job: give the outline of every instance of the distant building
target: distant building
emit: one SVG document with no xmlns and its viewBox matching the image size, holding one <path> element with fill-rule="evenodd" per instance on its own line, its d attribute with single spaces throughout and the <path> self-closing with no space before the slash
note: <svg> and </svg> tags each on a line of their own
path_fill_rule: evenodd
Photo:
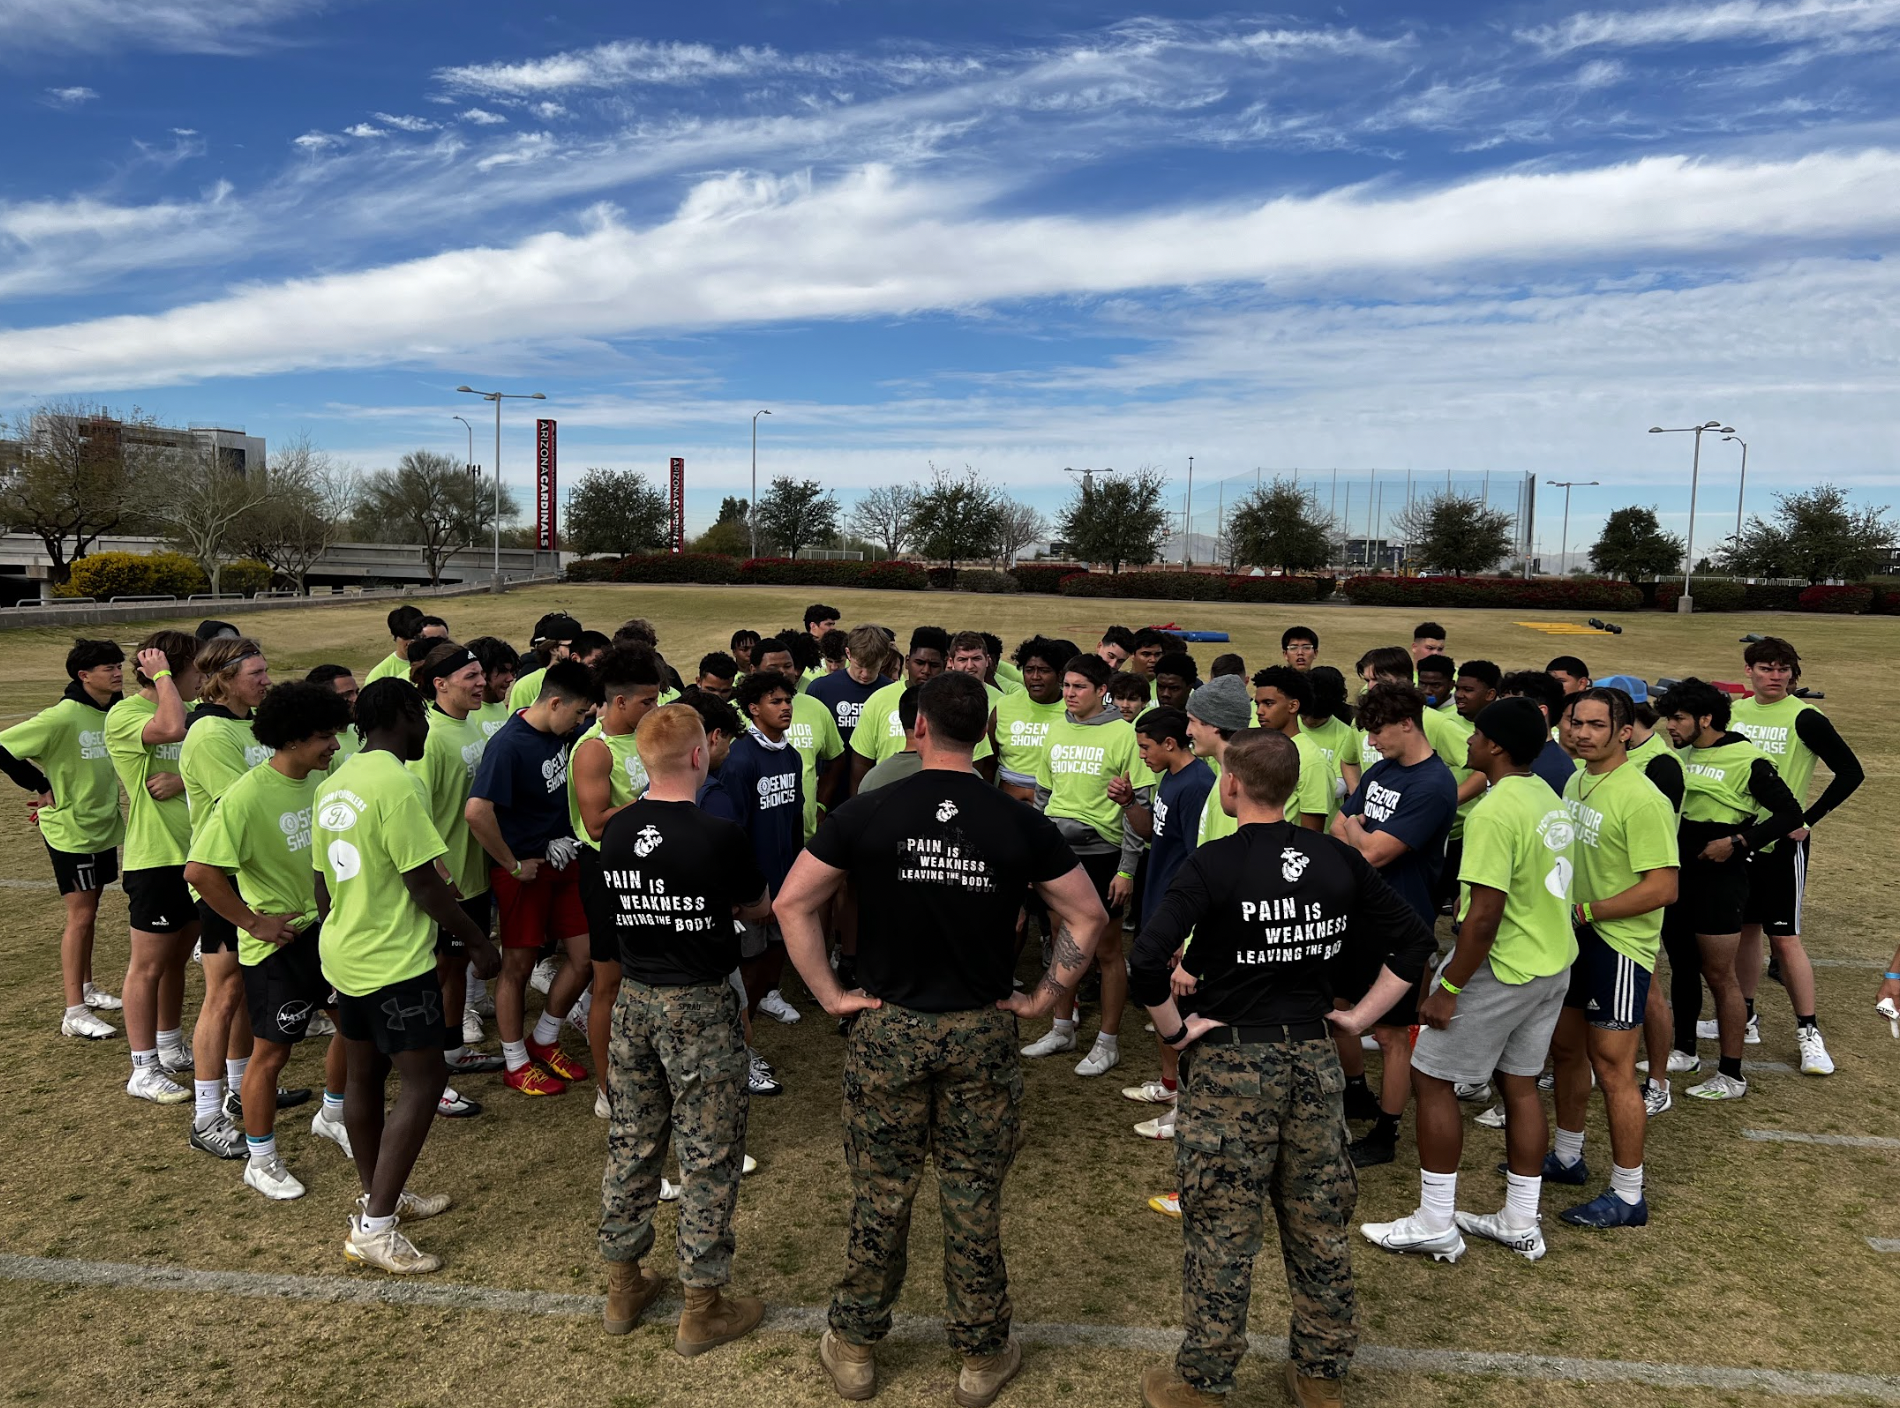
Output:
<svg viewBox="0 0 1900 1408">
<path fill-rule="evenodd" d="M 1404 544 L 1395 544 L 1384 538 L 1362 538 L 1348 538 L 1345 542 L 1345 563 L 1350 568 L 1396 572 L 1403 564 L 1406 549 Z"/>
<path fill-rule="evenodd" d="M 211 447 L 225 468 L 240 475 L 263 467 L 266 461 L 266 443 L 263 437 L 249 435 L 243 430 L 195 424 L 182 428 L 142 424 L 129 425 L 117 418 L 102 414 L 81 416 L 57 415 L 54 420 L 78 427 L 81 438 L 88 442 L 100 441 L 112 445 L 136 445 L 185 450 Z M 0 470 L 19 463 L 23 451 L 20 442 L 0 441 Z"/>
</svg>

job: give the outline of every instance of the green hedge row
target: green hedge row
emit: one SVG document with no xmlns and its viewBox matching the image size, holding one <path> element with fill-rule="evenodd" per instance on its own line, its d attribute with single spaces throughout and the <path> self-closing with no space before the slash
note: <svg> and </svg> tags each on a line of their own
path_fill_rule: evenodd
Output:
<svg viewBox="0 0 1900 1408">
<path fill-rule="evenodd" d="M 1184 572 L 1133 571 L 1117 573 L 1074 572 L 1061 578 L 1058 591 L 1065 596 L 1116 599 L 1165 599 L 1199 601 L 1311 603 L 1331 595 L 1335 585 L 1332 578 L 1293 576 L 1273 577 Z"/>
<path fill-rule="evenodd" d="M 569 582 L 594 582 L 835 586 L 895 590 L 924 590 L 929 583 L 924 569 L 918 564 L 900 561 L 882 562 L 798 560 L 770 558 L 741 560 L 717 554 L 634 554 L 621 559 L 586 559 L 569 564 L 565 574 Z"/>
</svg>

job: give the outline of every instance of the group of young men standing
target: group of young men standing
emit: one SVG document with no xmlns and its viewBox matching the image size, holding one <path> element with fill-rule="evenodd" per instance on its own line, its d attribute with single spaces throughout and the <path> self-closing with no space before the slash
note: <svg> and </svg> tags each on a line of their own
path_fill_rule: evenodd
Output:
<svg viewBox="0 0 1900 1408">
<path fill-rule="evenodd" d="M 362 1189 L 343 1247 L 348 1259 L 403 1274 L 440 1266 L 400 1229 L 450 1206 L 405 1186 L 432 1119 L 480 1112 L 450 1078 L 498 1070 L 508 1090 L 542 1097 L 591 1080 L 609 1128 L 599 1244 L 608 1266 L 607 1331 L 627 1333 L 668 1284 L 647 1267 L 658 1201 L 678 1198 L 679 1352 L 693 1356 L 751 1332 L 765 1309 L 727 1287 L 750 1096 L 782 1088 L 750 1037 L 753 1018 L 800 1019 L 778 989 L 787 959 L 845 1037 L 844 1134 L 852 1229 L 818 1358 L 841 1396 L 867 1399 L 905 1269 L 910 1212 L 927 1159 L 935 1164 L 946 1234 L 947 1335 L 963 1357 L 956 1402 L 987 1405 L 1018 1370 L 999 1227 L 1001 1186 L 1021 1137 L 1018 1021 L 1052 1016 L 1028 1058 L 1077 1050 L 1078 990 L 1096 980 L 1101 1022 L 1076 1075 L 1113 1070 L 1128 996 L 1151 1016 L 1161 1074 L 1124 1094 L 1162 1109 L 1136 1132 L 1175 1140 L 1180 1189 L 1154 1204 L 1183 1218 L 1186 1338 L 1173 1366 L 1143 1378 L 1152 1408 L 1217 1402 L 1239 1362 L 1265 1207 L 1275 1210 L 1293 1303 L 1287 1390 L 1301 1404 L 1337 1402 L 1355 1341 L 1348 1236 L 1359 1165 L 1391 1161 L 1405 1104 L 1416 1096 L 1422 1196 L 1412 1215 L 1360 1229 L 1382 1248 L 1457 1260 L 1469 1233 L 1542 1257 L 1541 1183 L 1586 1184 L 1582 1122 L 1594 1074 L 1612 1132 L 1609 1187 L 1562 1216 L 1596 1229 L 1644 1222 L 1643 1126 L 1669 1105 L 1668 1073 L 1693 1070 L 1703 981 L 1714 991 L 1719 1068 L 1692 1096 L 1737 1099 L 1765 933 L 1795 1006 L 1805 1072 L 1830 1071 L 1798 928 L 1809 830 L 1859 785 L 1859 765 L 1820 712 L 1794 693 L 1800 657 L 1777 637 L 1748 647 L 1749 698 L 1685 679 L 1650 706 L 1563 656 L 1538 672 L 1447 660 L 1436 625 L 1361 658 L 1358 710 L 1306 626 L 1285 631 L 1282 663 L 1249 675 L 1237 655 L 1201 671 L 1178 637 L 1112 627 L 1092 650 L 1036 635 L 1006 660 L 995 636 L 918 627 L 900 654 L 892 632 L 815 603 L 801 632 L 738 632 L 685 683 L 640 620 L 607 638 L 558 613 L 537 623 L 527 658 L 492 636 L 462 644 L 413 607 L 390 613 L 393 652 L 358 685 L 342 665 L 273 687 L 261 648 L 226 626 L 205 639 L 157 631 L 137 649 L 135 692 L 120 697 L 123 656 L 110 642 L 79 642 L 60 703 L 0 735 L 0 766 L 30 791 L 67 908 L 65 1033 L 114 1036 L 90 970 L 91 926 L 123 836 L 133 935 L 124 999 L 134 1097 L 195 1104 L 191 1144 L 246 1163 L 245 1183 L 278 1200 L 305 1192 L 274 1147 L 279 1073 L 321 1012 L 334 1026 L 314 1130 L 352 1155 Z M 1508 1146 L 1506 1205 L 1494 1214 L 1456 1211 L 1464 1100 L 1497 1082 Z M 194 940 L 207 993 L 188 1053 L 179 1011 Z M 1046 973 L 1029 989 L 1014 977 L 1030 926 L 1042 931 Z M 476 1051 L 490 977 L 501 1055 Z M 587 1036 L 594 1073 L 560 1048 L 564 1020 Z M 1550 1063 L 1558 1113 L 1553 1149 L 1538 1085 Z M 1367 1033 L 1383 1057 L 1377 1097 L 1364 1076 Z M 1450 910 L 1456 942 L 1441 963 L 1432 931 Z M 1835 774 L 1815 803 L 1802 805 L 1817 761 Z M 1649 980 L 1664 948 L 1673 965 L 1669 1000 Z M 530 1030 L 524 992 L 545 981 L 547 1000 Z M 677 1189 L 660 1175 L 670 1146 L 682 1171 Z M 1343 1115 L 1372 1123 L 1349 1148 Z"/>
</svg>

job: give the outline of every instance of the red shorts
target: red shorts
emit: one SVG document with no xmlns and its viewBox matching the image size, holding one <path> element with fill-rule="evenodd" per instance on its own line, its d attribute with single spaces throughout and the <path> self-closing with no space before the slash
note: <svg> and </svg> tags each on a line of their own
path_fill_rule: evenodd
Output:
<svg viewBox="0 0 1900 1408">
<path fill-rule="evenodd" d="M 558 870 L 544 862 L 533 881 L 524 884 L 499 867 L 491 867 L 491 884 L 497 908 L 499 941 L 504 948 L 540 948 L 546 941 L 586 935 L 589 925 L 582 902 L 577 863 Z"/>
</svg>

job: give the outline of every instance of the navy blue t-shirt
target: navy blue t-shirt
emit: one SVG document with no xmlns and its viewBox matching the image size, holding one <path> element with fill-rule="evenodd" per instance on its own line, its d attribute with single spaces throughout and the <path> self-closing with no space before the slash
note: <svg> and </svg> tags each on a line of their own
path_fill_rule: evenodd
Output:
<svg viewBox="0 0 1900 1408">
<path fill-rule="evenodd" d="M 797 750 L 788 745 L 772 749 L 750 731 L 734 740 L 720 774 L 720 784 L 738 815 L 739 823 L 752 839 L 756 861 L 774 892 L 780 887 L 803 846 L 802 760 Z"/>
<path fill-rule="evenodd" d="M 1563 795 L 1566 785 L 1576 771 L 1576 763 L 1554 739 L 1548 742 L 1532 764 L 1532 772 L 1550 785 L 1560 799 Z"/>
<path fill-rule="evenodd" d="M 1164 899 L 1178 868 L 1195 847 L 1202 811 L 1217 781 L 1210 767 L 1198 757 L 1177 772 L 1160 777 L 1153 800 L 1153 825 L 1143 896 L 1141 921 L 1144 927 Z"/>
<path fill-rule="evenodd" d="M 695 796 L 695 804 L 710 815 L 737 823 L 740 818 L 722 784 L 720 772 L 709 771 L 707 778 L 700 786 Z"/>
<path fill-rule="evenodd" d="M 502 836 L 518 859 L 545 858 L 549 840 L 572 834 L 567 799 L 567 741 L 559 735 L 535 729 L 520 713 L 513 714 L 487 743 L 469 795 L 492 802 Z"/>
<path fill-rule="evenodd" d="M 1414 909 L 1428 926 L 1435 924 L 1437 908 L 1433 893 L 1444 861 L 1447 842 L 1457 809 L 1457 786 L 1449 769 L 1435 754 L 1409 767 L 1384 758 L 1363 773 L 1359 787 L 1342 805 L 1342 813 L 1359 816 L 1368 832 L 1386 832 L 1410 848 L 1378 871 L 1388 884 Z"/>
<path fill-rule="evenodd" d="M 879 677 L 868 685 L 861 685 L 854 680 L 847 669 L 840 669 L 810 683 L 806 691 L 807 695 L 822 702 L 830 710 L 844 745 L 848 749 L 864 703 L 871 695 L 893 681 Z"/>
</svg>

